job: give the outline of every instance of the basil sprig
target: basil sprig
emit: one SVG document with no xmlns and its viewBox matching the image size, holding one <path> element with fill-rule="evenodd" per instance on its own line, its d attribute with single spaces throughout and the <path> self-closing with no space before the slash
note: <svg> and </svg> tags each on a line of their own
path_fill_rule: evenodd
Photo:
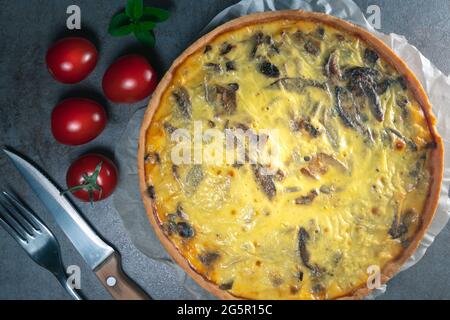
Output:
<svg viewBox="0 0 450 320">
<path fill-rule="evenodd" d="M 169 18 L 169 11 L 160 8 L 145 6 L 143 4 L 143 0 L 128 0 L 125 10 L 115 15 L 111 20 L 108 31 L 111 35 L 117 37 L 126 36 L 132 33 L 139 41 L 145 45 L 152 47 L 155 45 L 155 36 L 153 30 L 159 22 L 163 22 Z"/>
</svg>

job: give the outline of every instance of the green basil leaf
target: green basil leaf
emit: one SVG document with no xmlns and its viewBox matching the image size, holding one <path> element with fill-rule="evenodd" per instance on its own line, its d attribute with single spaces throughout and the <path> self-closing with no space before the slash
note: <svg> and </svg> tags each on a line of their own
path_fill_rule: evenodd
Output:
<svg viewBox="0 0 450 320">
<path fill-rule="evenodd" d="M 145 7 L 143 10 L 143 14 L 142 18 L 147 21 L 149 20 L 157 22 L 162 22 L 168 19 L 170 15 L 169 11 L 162 9 L 154 7 Z"/>
<path fill-rule="evenodd" d="M 108 31 L 112 36 L 124 36 L 129 34 L 133 32 L 134 28 L 134 26 L 129 17 L 123 12 L 117 14 L 112 18 L 109 26 Z"/>
<path fill-rule="evenodd" d="M 135 21 L 137 21 L 142 17 L 143 13 L 144 6 L 143 5 L 143 0 L 128 0 L 126 8 L 126 13 L 129 18 Z"/>
<path fill-rule="evenodd" d="M 134 33 L 137 39 L 143 44 L 150 47 L 154 47 L 155 43 L 155 37 L 152 31 L 143 31 L 135 30 Z"/>
<path fill-rule="evenodd" d="M 154 29 L 156 27 L 156 23 L 152 21 L 140 21 L 138 24 L 138 28 L 135 30 L 142 31 L 148 31 Z"/>
</svg>

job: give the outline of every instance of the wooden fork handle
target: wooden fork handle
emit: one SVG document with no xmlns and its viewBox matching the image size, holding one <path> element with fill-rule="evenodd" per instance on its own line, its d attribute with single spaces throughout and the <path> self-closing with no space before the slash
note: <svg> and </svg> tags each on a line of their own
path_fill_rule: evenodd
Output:
<svg viewBox="0 0 450 320">
<path fill-rule="evenodd" d="M 147 300 L 151 299 L 144 291 L 123 272 L 122 268 L 120 255 L 116 252 L 115 252 L 110 256 L 98 267 L 94 271 L 96 275 L 104 286 L 115 300 Z"/>
</svg>

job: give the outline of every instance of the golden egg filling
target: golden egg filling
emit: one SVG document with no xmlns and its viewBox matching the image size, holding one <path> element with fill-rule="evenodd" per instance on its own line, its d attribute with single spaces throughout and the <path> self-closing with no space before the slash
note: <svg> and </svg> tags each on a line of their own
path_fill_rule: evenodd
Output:
<svg viewBox="0 0 450 320">
<path fill-rule="evenodd" d="M 400 73 L 373 47 L 361 37 L 322 21 L 278 19 L 274 21 L 256 22 L 219 34 L 190 54 L 176 67 L 161 94 L 158 106 L 152 112 L 150 125 L 145 129 L 144 174 L 147 194 L 152 203 L 150 212 L 173 247 L 205 281 L 234 297 L 249 299 L 331 299 L 349 296 L 365 287 L 374 270 L 383 270 L 403 256 L 421 229 L 426 209 L 434 211 L 434 205 L 428 205 L 434 174 L 433 170 L 440 139 L 432 129 L 433 115 L 425 113 L 407 76 Z M 249 139 L 239 144 L 238 133 Z M 259 143 L 252 150 L 251 141 Z M 229 133 L 237 135 L 228 141 Z"/>
</svg>

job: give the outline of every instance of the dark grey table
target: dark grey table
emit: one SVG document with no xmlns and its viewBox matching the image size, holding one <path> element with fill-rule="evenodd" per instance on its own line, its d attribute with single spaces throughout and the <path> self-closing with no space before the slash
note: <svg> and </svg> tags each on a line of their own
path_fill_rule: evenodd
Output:
<svg viewBox="0 0 450 320">
<path fill-rule="evenodd" d="M 93 150 L 113 154 L 114 144 L 123 132 L 130 117 L 143 103 L 129 106 L 109 104 L 102 96 L 101 78 L 108 65 L 117 57 L 125 53 L 138 51 L 146 54 L 161 75 L 167 70 L 174 58 L 196 38 L 200 31 L 218 12 L 237 1 L 233 0 L 176 0 L 146 1 L 148 3 L 169 9 L 172 15 L 169 21 L 160 25 L 156 31 L 157 45 L 154 50 L 143 51 L 132 38 L 112 38 L 106 33 L 110 17 L 124 6 L 125 1 L 96 0 L 0 0 L 0 146 L 8 145 L 25 154 L 43 167 L 63 187 L 67 166 L 81 154 Z M 365 13 L 367 5 L 376 4 L 381 7 L 382 31 L 403 34 L 446 74 L 450 72 L 450 0 L 423 0 L 355 0 Z M 184 291 L 172 289 L 174 279 L 164 270 L 155 271 L 155 264 L 135 248 L 131 242 L 117 212 L 109 199 L 97 204 L 93 210 L 89 205 L 78 204 L 85 216 L 104 238 L 114 245 L 122 255 L 126 271 L 151 294 L 158 299 L 175 299 L 183 297 Z M 74 3 L 81 7 L 83 33 L 93 40 L 100 52 L 99 62 L 93 74 L 80 84 L 73 86 L 61 85 L 51 78 L 45 68 L 44 57 L 47 49 L 54 40 L 66 35 L 78 33 L 65 31 L 66 7 Z M 450 257 L 449 253 L 450 229 L 448 224 L 421 261 L 411 269 L 401 273 L 389 282 L 388 291 L 380 299 L 450 299 Z M 4 230 L 0 229 L 0 299 L 68 299 L 67 295 L 54 278 L 46 271 L 34 264 Z M 111 118 L 106 129 L 99 138 L 88 144 L 80 147 L 66 147 L 55 142 L 50 132 L 49 119 L 52 108 L 61 98 L 79 95 L 93 97 L 104 103 Z M 29 205 L 37 211 L 55 233 L 63 249 L 63 258 L 66 265 L 80 265 L 82 272 L 82 291 L 89 299 L 109 299 L 110 297 L 84 263 L 81 258 L 7 160 L 4 155 L 0 153 L 0 189 L 11 189 L 22 195 Z"/>
</svg>

